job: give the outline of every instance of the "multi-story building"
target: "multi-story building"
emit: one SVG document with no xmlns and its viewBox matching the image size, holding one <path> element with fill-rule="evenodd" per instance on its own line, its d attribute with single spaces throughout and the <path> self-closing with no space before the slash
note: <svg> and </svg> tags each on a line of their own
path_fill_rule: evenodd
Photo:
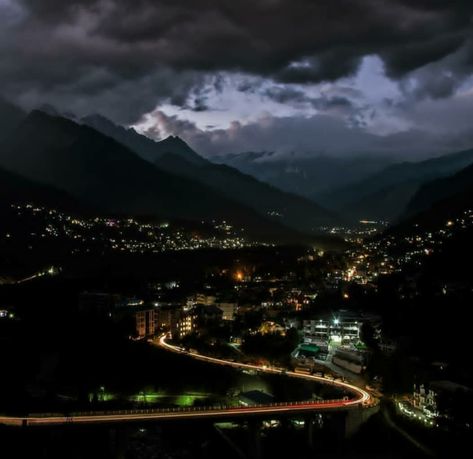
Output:
<svg viewBox="0 0 473 459">
<path fill-rule="evenodd" d="M 233 302 L 217 302 L 219 303 L 215 303 L 215 306 L 219 308 L 222 312 L 223 314 L 222 319 L 228 321 L 233 321 L 237 312 L 238 308 L 237 303 Z"/>
<path fill-rule="evenodd" d="M 362 374 L 366 369 L 366 353 L 353 350 L 338 348 L 332 358 L 332 362 L 336 365 L 349 371 L 356 374 Z"/>
<path fill-rule="evenodd" d="M 430 389 L 423 384 L 413 386 L 415 387 L 412 396 L 412 405 L 419 410 L 433 415 L 437 415 L 437 404 L 436 400 L 437 396 L 436 392 L 432 389 Z"/>
<path fill-rule="evenodd" d="M 137 339 L 141 339 L 155 336 L 160 330 L 158 308 L 150 304 L 145 304 L 144 301 L 135 299 L 123 299 L 115 303 L 113 311 L 110 316 L 116 321 L 128 320 L 130 317 L 133 321 L 134 335 Z"/>
<path fill-rule="evenodd" d="M 196 293 L 194 300 L 194 304 L 200 304 L 210 306 L 208 305 L 213 305 L 216 301 L 216 296 L 213 294 L 202 293 L 198 293 L 197 295 Z"/>
<path fill-rule="evenodd" d="M 136 336 L 141 339 L 147 337 L 154 336 L 157 330 L 156 323 L 157 316 L 156 311 L 153 307 L 149 309 L 141 309 L 135 312 L 134 313 Z"/>
<path fill-rule="evenodd" d="M 180 318 L 182 314 L 181 308 L 176 305 L 172 304 L 157 307 L 155 311 L 156 317 L 156 327 L 158 331 L 172 330 L 176 328 L 177 323 Z"/>
<path fill-rule="evenodd" d="M 221 323 L 223 314 L 221 309 L 213 305 L 207 306 L 200 304 L 195 306 L 189 311 L 181 316 L 177 322 L 176 326 L 172 331 L 173 337 L 180 339 L 192 333 L 199 333 L 209 327 Z"/>
<path fill-rule="evenodd" d="M 196 331 L 197 327 L 197 315 L 190 313 L 184 315 L 177 321 L 176 326 L 173 331 L 173 338 L 181 339 L 190 334 Z"/>
<path fill-rule="evenodd" d="M 358 341 L 361 324 L 361 322 L 350 320 L 345 320 L 338 318 L 319 318 L 321 319 L 305 320 L 303 322 L 303 329 L 304 341 L 308 343 L 314 343 L 321 342 L 326 343 L 332 341 L 343 343 Z"/>
<path fill-rule="evenodd" d="M 438 381 L 433 381 L 427 384 L 415 385 L 411 400 L 412 406 L 423 413 L 427 418 L 432 418 L 441 416 L 447 418 L 451 415 L 447 407 L 453 406 L 453 399 L 457 397 L 461 397 L 467 394 L 471 394 L 471 389 L 463 385 L 447 380 L 442 380 Z M 443 398 L 444 404 L 440 403 Z"/>
<path fill-rule="evenodd" d="M 374 325 L 380 320 L 375 316 L 361 315 L 343 310 L 335 314 L 322 316 L 309 320 L 303 320 L 303 337 L 305 343 L 324 343 L 333 342 L 341 344 L 349 344 L 358 342 L 360 339 L 360 331 L 363 323 L 368 322 Z"/>
</svg>

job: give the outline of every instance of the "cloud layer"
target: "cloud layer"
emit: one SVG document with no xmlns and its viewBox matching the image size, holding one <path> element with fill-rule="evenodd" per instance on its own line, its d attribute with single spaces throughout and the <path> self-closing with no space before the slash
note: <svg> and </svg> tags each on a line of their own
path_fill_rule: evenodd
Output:
<svg viewBox="0 0 473 459">
<path fill-rule="evenodd" d="M 100 111 L 120 122 L 132 122 L 164 101 L 202 111 L 206 111 L 206 95 L 200 91 L 219 72 L 236 72 L 261 77 L 279 84 L 310 84 L 335 80 L 355 74 L 364 55 L 378 55 L 385 63 L 387 76 L 401 80 L 412 74 L 416 82 L 406 79 L 403 89 L 414 98 L 448 97 L 454 93 L 471 73 L 473 57 L 471 39 L 473 4 L 470 0 L 240 0 L 0 0 L 0 84 L 5 95 L 27 106 L 48 102 L 80 113 Z M 323 111 L 347 109 L 350 100 L 339 97 L 308 101 Z M 304 94 L 288 94 L 284 88 L 269 95 L 277 99 L 300 99 Z M 434 70 L 425 70 L 428 65 L 435 65 Z"/>
<path fill-rule="evenodd" d="M 195 150 L 208 157 L 225 155 L 244 152 L 272 152 L 271 158 L 292 155 L 328 155 L 337 156 L 360 155 L 387 155 L 402 159 L 420 158 L 470 148 L 473 144 L 473 132 L 470 121 L 473 117 L 473 93 L 469 99 L 460 98 L 445 104 L 439 104 L 428 101 L 415 106 L 412 111 L 405 113 L 414 127 L 395 133 L 384 135 L 377 135 L 369 132 L 362 126 L 350 126 L 342 119 L 337 116 L 316 114 L 308 117 L 274 117 L 268 114 L 246 124 L 236 121 L 232 122 L 228 128 L 207 130 L 200 128 L 190 121 L 157 110 L 145 116 L 142 125 L 142 130 L 145 135 L 158 140 L 169 135 L 178 135 L 187 140 Z"/>
</svg>

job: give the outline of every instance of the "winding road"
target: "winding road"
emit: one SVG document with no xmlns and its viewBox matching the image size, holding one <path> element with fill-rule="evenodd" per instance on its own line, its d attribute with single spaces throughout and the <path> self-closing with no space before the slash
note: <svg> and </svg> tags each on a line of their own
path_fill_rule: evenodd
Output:
<svg viewBox="0 0 473 459">
<path fill-rule="evenodd" d="M 284 375 L 297 378 L 310 380 L 325 384 L 331 385 L 347 391 L 355 395 L 357 397 L 346 402 L 343 406 L 360 405 L 368 405 L 372 400 L 371 394 L 359 387 L 344 381 L 330 379 L 313 375 L 294 372 L 268 366 L 261 366 L 220 359 L 188 351 L 177 346 L 169 344 L 166 340 L 166 335 L 162 335 L 158 341 L 158 345 L 162 348 L 175 353 L 184 354 L 195 359 L 215 364 L 237 368 L 250 370 L 267 373 Z"/>
<path fill-rule="evenodd" d="M 369 393 L 362 389 L 346 382 L 330 380 L 322 377 L 297 373 L 276 368 L 253 365 L 219 359 L 186 351 L 167 342 L 165 334 L 158 339 L 158 345 L 168 351 L 187 355 L 193 358 L 215 364 L 275 374 L 282 374 L 292 377 L 315 381 L 337 387 L 351 393 L 353 397 L 334 400 L 325 400 L 275 403 L 263 405 L 245 406 L 223 406 L 130 410 L 82 412 L 67 415 L 61 414 L 43 413 L 21 417 L 7 416 L 0 415 L 0 424 L 15 426 L 36 426 L 70 424 L 97 424 L 134 422 L 160 420 L 195 419 L 199 418 L 216 419 L 235 418 L 253 415 L 291 414 L 335 410 L 344 410 L 371 405 L 372 398 Z"/>
</svg>

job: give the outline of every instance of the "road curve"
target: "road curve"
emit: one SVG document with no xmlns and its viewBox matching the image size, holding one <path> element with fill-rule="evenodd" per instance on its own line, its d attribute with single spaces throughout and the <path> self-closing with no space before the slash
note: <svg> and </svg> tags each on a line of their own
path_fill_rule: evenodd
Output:
<svg viewBox="0 0 473 459">
<path fill-rule="evenodd" d="M 289 376 L 316 381 L 336 386 L 353 394 L 355 398 L 347 399 L 274 403 L 265 405 L 245 406 L 225 406 L 155 409 L 108 411 L 74 413 L 68 416 L 60 414 L 42 414 L 20 417 L 0 415 L 0 424 L 15 426 L 48 426 L 67 424 L 98 424 L 148 421 L 157 420 L 188 420 L 202 418 L 235 418 L 252 415 L 294 414 L 306 412 L 337 410 L 343 410 L 368 404 L 371 398 L 367 392 L 360 388 L 342 381 L 333 381 L 325 378 L 291 372 L 285 372 L 279 369 L 233 362 L 188 352 L 166 342 L 164 334 L 159 340 L 159 346 L 169 351 L 188 355 L 193 358 L 212 363 L 276 374 L 285 374 Z"/>
<path fill-rule="evenodd" d="M 303 379 L 316 381 L 320 383 L 332 385 L 350 392 L 355 395 L 355 398 L 348 401 L 344 406 L 357 405 L 364 405 L 369 404 L 372 399 L 371 395 L 361 388 L 343 381 L 338 381 L 318 376 L 298 373 L 277 368 L 247 364 L 211 357 L 191 352 L 170 344 L 166 340 L 166 335 L 162 335 L 158 341 L 160 347 L 173 352 L 187 355 L 195 359 L 215 364 L 240 368 L 275 374 L 284 374 L 288 376 Z"/>
</svg>

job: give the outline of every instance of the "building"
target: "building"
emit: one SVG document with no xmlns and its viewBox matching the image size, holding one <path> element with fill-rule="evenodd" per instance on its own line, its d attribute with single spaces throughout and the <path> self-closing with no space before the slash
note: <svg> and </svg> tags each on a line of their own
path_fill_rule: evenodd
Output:
<svg viewBox="0 0 473 459">
<path fill-rule="evenodd" d="M 326 360 L 328 353 L 328 347 L 320 347 L 313 344 L 305 344 L 303 343 L 298 345 L 296 349 L 291 353 L 291 359 L 292 363 L 296 366 L 303 366 L 311 368 L 314 368 L 318 360 Z"/>
<path fill-rule="evenodd" d="M 194 300 L 194 304 L 198 304 L 207 305 L 207 306 L 215 304 L 216 300 L 216 296 L 213 294 L 199 293 L 195 295 Z"/>
<path fill-rule="evenodd" d="M 428 418 L 435 418 L 441 416 L 448 418 L 450 413 L 444 408 L 453 406 L 453 399 L 468 393 L 471 393 L 471 389 L 463 385 L 451 381 L 443 380 L 438 381 L 433 381 L 428 384 L 415 385 L 411 399 L 412 406 Z"/>
<path fill-rule="evenodd" d="M 263 335 L 268 334 L 276 334 L 284 336 L 286 334 L 286 330 L 285 327 L 284 327 L 279 324 L 272 321 L 266 321 L 261 324 L 261 325 L 259 329 L 259 333 Z"/>
<path fill-rule="evenodd" d="M 125 320 L 129 325 L 133 327 L 134 337 L 138 339 L 142 339 L 155 336 L 160 330 L 159 321 L 160 317 L 158 313 L 158 308 L 150 304 L 145 304 L 143 300 L 132 298 L 122 298 L 115 302 L 113 311 L 110 315 L 114 321 L 119 322 Z M 128 322 L 131 319 L 132 323 Z"/>
<path fill-rule="evenodd" d="M 198 323 L 197 322 L 197 316 L 191 312 L 181 316 L 178 320 L 175 327 L 172 332 L 173 338 L 176 339 L 183 339 L 184 337 L 193 333 L 197 330 Z"/>
<path fill-rule="evenodd" d="M 178 321 L 181 317 L 182 313 L 181 309 L 176 305 L 168 304 L 169 305 L 160 306 L 155 309 L 156 319 L 156 326 L 157 330 L 162 331 L 173 330 L 176 328 Z"/>
<path fill-rule="evenodd" d="M 437 395 L 434 390 L 428 388 L 423 384 L 413 386 L 415 387 L 412 396 L 412 405 L 417 409 L 421 411 L 425 414 L 431 416 L 438 416 L 437 404 L 436 399 L 437 399 Z"/>
<path fill-rule="evenodd" d="M 136 335 L 140 340 L 146 337 L 150 337 L 155 335 L 157 330 L 156 323 L 157 325 L 157 316 L 155 308 L 144 309 L 144 308 L 137 311 L 134 311 L 133 315 L 135 320 L 135 327 Z"/>
<path fill-rule="evenodd" d="M 194 333 L 200 333 L 213 326 L 219 326 L 222 322 L 223 312 L 221 309 L 214 305 L 207 306 L 199 303 L 186 313 L 182 314 L 177 323 L 176 327 L 172 332 L 174 337 L 180 339 L 189 334 Z"/>
<path fill-rule="evenodd" d="M 355 320 L 347 320 L 334 317 L 332 318 L 323 318 L 303 321 L 303 332 L 304 342 L 311 343 L 327 343 L 332 341 L 344 344 L 359 341 L 361 323 Z"/>
<path fill-rule="evenodd" d="M 343 310 L 341 310 L 333 314 L 321 316 L 310 320 L 303 320 L 303 338 L 304 342 L 317 344 L 333 342 L 345 345 L 356 343 L 360 340 L 360 331 L 363 323 L 368 322 L 377 328 L 379 321 L 379 317 L 371 315 L 363 315 Z"/>
<path fill-rule="evenodd" d="M 222 312 L 223 314 L 222 319 L 226 321 L 233 321 L 238 310 L 238 305 L 234 302 L 217 302 L 219 303 L 215 303 L 215 306 L 219 308 Z"/>
<path fill-rule="evenodd" d="M 361 352 L 338 348 L 332 358 L 332 362 L 336 365 L 349 371 L 356 374 L 360 374 L 364 372 L 366 368 L 366 354 Z"/>
</svg>

